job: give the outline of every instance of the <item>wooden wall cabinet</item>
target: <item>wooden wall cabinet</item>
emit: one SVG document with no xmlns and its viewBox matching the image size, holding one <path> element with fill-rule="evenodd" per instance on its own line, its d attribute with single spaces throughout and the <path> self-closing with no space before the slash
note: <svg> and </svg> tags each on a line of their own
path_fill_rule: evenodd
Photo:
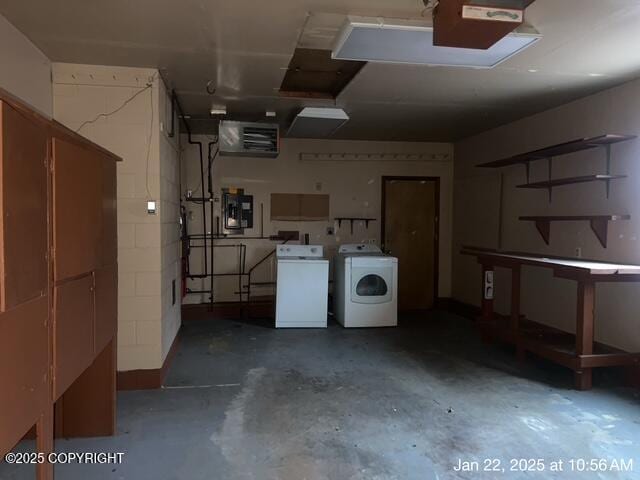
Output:
<svg viewBox="0 0 640 480">
<path fill-rule="evenodd" d="M 0 248 L 0 271 L 2 288 L 0 290 L 0 311 L 6 311 L 29 300 L 46 295 L 48 270 L 47 261 L 48 240 L 47 234 L 47 134 L 41 125 L 17 111 L 6 103 L 2 103 L 0 118 L 2 161 L 0 172 L 1 185 Z"/>
<path fill-rule="evenodd" d="M 53 353 L 54 375 L 54 400 L 58 399 L 93 361 L 95 353 L 94 348 L 94 325 L 95 321 L 93 292 L 94 288 L 93 274 L 90 274 L 54 287 L 54 346 Z"/>
<path fill-rule="evenodd" d="M 45 295 L 0 315 L 0 450 L 3 454 L 11 449 L 20 438 L 32 428 L 40 414 L 45 411 L 50 403 L 49 394 L 49 367 L 48 300 Z"/>
<path fill-rule="evenodd" d="M 37 450 L 46 453 L 53 449 L 53 435 L 76 436 L 107 435 L 115 433 L 115 386 L 117 315 L 117 257 L 116 156 L 51 120 L 44 118 L 0 89 L 0 303 L 0 455 L 5 455 L 35 424 Z M 53 466 L 46 463 L 37 466 L 38 479 L 53 479 Z"/>
<path fill-rule="evenodd" d="M 53 141 L 52 171 L 53 187 L 53 237 L 54 259 L 54 279 L 58 281 L 88 273 L 100 267 L 102 263 L 102 238 L 103 230 L 102 207 L 103 203 L 102 192 L 102 158 L 84 146 L 75 144 L 54 136 Z"/>
</svg>

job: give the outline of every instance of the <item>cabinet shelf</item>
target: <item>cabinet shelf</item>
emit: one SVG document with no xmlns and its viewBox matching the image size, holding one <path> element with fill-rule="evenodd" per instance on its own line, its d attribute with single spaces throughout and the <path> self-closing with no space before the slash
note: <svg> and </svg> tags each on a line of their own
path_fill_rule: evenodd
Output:
<svg viewBox="0 0 640 480">
<path fill-rule="evenodd" d="M 596 148 L 609 146 L 618 143 L 631 140 L 637 137 L 633 135 L 606 134 L 600 136 L 580 139 L 528 152 L 499 160 L 481 164 L 477 167 L 484 168 L 500 168 L 513 165 L 522 164 L 527 164 L 533 161 L 541 160 Z"/>
<path fill-rule="evenodd" d="M 538 182 L 528 183 L 516 186 L 517 188 L 536 189 L 546 189 L 561 186 L 583 183 L 614 180 L 619 179 L 626 178 L 626 175 L 596 174 L 598 175 L 589 175 L 554 179 Z"/>
<path fill-rule="evenodd" d="M 630 220 L 630 215 L 583 215 L 579 216 L 521 216 L 518 220 L 525 221 L 530 221 L 534 222 L 538 231 L 547 245 L 550 243 L 550 227 L 552 222 L 585 221 L 589 221 L 592 230 L 600 242 L 603 248 L 607 248 L 608 226 L 610 221 L 621 221 Z"/>
</svg>

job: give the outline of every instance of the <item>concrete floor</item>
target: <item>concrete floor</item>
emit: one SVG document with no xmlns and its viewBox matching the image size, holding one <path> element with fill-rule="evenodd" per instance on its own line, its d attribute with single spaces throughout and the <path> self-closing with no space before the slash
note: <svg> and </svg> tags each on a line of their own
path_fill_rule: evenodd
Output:
<svg viewBox="0 0 640 480">
<path fill-rule="evenodd" d="M 111 438 L 57 441 L 57 451 L 104 451 L 125 453 L 122 465 L 57 465 L 57 479 L 207 480 L 262 479 L 302 480 L 329 479 L 544 479 L 640 479 L 640 393 L 615 386 L 619 380 L 612 374 L 597 375 L 593 392 L 573 392 L 571 372 L 544 362 L 530 361 L 523 367 L 517 365 L 511 351 L 480 343 L 468 321 L 445 313 L 435 313 L 419 319 L 405 320 L 399 329 L 345 330 L 335 324 L 324 330 L 274 330 L 266 322 L 200 321 L 184 324 L 180 348 L 168 375 L 166 388 L 159 391 L 120 392 L 118 396 L 118 436 Z M 634 460 L 632 472 L 610 471 L 598 473 L 572 473 L 569 459 Z M 482 470 L 484 459 L 498 459 L 505 472 L 457 472 L 452 469 L 461 461 L 478 461 Z M 545 471 L 528 473 L 510 470 L 510 459 L 542 459 Z M 33 468 L 0 466 L 1 480 L 33 478 Z M 563 460 L 562 473 L 550 472 L 556 460 Z M 18 449 L 33 449 L 31 442 L 23 442 Z"/>
</svg>

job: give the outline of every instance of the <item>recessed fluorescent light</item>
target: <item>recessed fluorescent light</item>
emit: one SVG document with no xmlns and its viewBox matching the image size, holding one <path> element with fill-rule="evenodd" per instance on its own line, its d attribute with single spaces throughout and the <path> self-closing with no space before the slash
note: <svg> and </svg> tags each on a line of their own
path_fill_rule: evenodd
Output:
<svg viewBox="0 0 640 480">
<path fill-rule="evenodd" d="M 308 138 L 322 138 L 331 136 L 337 130 L 349 120 L 349 116 L 341 108 L 328 108 L 306 107 L 296 116 L 287 133 L 287 137 Z"/>
<path fill-rule="evenodd" d="M 430 23 L 408 20 L 359 17 L 349 17 L 338 37 L 332 53 L 334 59 L 394 63 L 422 64 L 438 66 L 461 66 L 481 68 L 492 68 L 537 42 L 542 37 L 538 32 L 521 30 L 508 35 L 486 50 L 433 46 L 433 27 Z"/>
<path fill-rule="evenodd" d="M 529 69 L 528 72 L 531 73 L 536 73 L 539 71 L 536 69 Z"/>
</svg>

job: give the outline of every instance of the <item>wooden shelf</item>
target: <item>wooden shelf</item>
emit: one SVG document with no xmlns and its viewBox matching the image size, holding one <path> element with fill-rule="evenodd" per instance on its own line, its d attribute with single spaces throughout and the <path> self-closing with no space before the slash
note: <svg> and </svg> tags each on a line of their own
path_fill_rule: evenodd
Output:
<svg viewBox="0 0 640 480">
<path fill-rule="evenodd" d="M 627 178 L 627 175 L 616 175 L 600 174 L 598 175 L 587 175 L 583 176 L 562 178 L 518 185 L 517 188 L 538 189 L 546 189 L 561 186 L 583 183 L 615 180 L 618 179 Z"/>
<path fill-rule="evenodd" d="M 603 248 L 607 248 L 608 226 L 609 222 L 614 221 L 619 221 L 630 220 L 630 215 L 595 215 L 591 216 L 585 215 L 583 216 L 521 216 L 518 220 L 525 221 L 530 221 L 535 222 L 538 231 L 547 245 L 550 243 L 550 228 L 551 222 L 582 221 L 589 221 L 592 230 L 600 242 Z"/>
<path fill-rule="evenodd" d="M 530 162 L 573 153 L 600 147 L 605 147 L 613 144 L 631 140 L 637 136 L 629 135 L 607 134 L 598 137 L 586 138 L 576 140 L 540 149 L 499 160 L 481 164 L 477 167 L 484 168 L 500 168 L 512 165 L 521 164 L 526 164 Z"/>
<path fill-rule="evenodd" d="M 600 136 L 580 139 L 528 152 L 503 159 L 477 165 L 481 168 L 500 168 L 520 164 L 526 167 L 526 184 L 518 185 L 517 188 L 538 189 L 549 189 L 549 201 L 551 201 L 553 187 L 574 184 L 602 181 L 606 183 L 606 194 L 609 199 L 610 181 L 615 179 L 626 178 L 626 175 L 611 175 L 611 145 L 637 138 L 633 135 L 606 134 Z M 595 148 L 604 148 L 606 153 L 606 165 L 605 174 L 599 175 L 590 175 L 556 179 L 552 179 L 552 166 L 554 157 L 565 155 Z M 539 182 L 530 182 L 530 162 L 546 159 L 548 163 L 548 180 Z"/>
</svg>

